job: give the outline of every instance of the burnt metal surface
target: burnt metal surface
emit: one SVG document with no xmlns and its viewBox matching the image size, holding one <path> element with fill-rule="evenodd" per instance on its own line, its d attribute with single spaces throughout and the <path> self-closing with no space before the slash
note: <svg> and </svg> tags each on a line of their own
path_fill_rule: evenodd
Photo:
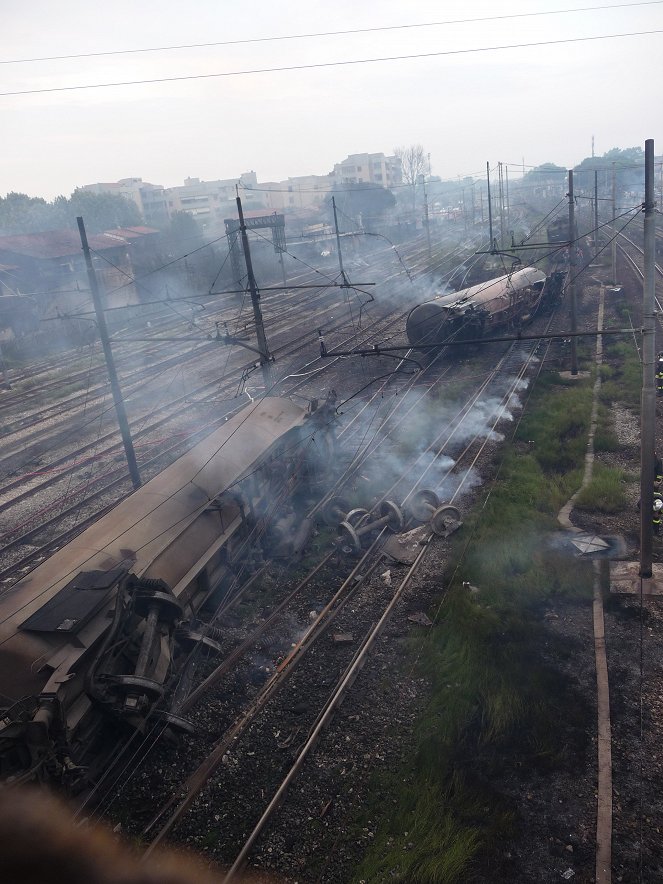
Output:
<svg viewBox="0 0 663 884">
<path fill-rule="evenodd" d="M 120 567 L 108 571 L 94 570 L 80 573 L 66 585 L 52 598 L 22 624 L 21 629 L 42 632 L 58 632 L 75 633 L 93 616 L 106 599 L 107 593 L 123 575 L 127 573 L 125 568 Z"/>
</svg>

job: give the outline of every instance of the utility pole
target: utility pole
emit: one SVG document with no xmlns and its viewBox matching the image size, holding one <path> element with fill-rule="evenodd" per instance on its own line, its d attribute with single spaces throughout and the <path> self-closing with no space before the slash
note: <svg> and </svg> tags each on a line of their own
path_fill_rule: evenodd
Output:
<svg viewBox="0 0 663 884">
<path fill-rule="evenodd" d="M 89 283 L 101 341 L 106 363 L 112 394 L 130 475 L 134 489 L 138 489 L 142 485 L 123 399 L 115 367 L 96 273 L 93 265 L 83 218 L 76 217 L 86 264 Z"/>
<path fill-rule="evenodd" d="M 279 249 L 279 260 L 281 268 L 284 287 L 287 286 L 287 281 L 286 274 L 283 257 L 283 251 Z"/>
<path fill-rule="evenodd" d="M 503 165 L 501 161 L 498 164 L 498 187 L 500 211 L 500 248 L 504 247 L 505 238 L 504 217 L 504 192 L 503 169 Z"/>
<path fill-rule="evenodd" d="M 253 310 L 260 361 L 264 383 L 265 395 L 268 395 L 271 385 L 271 373 L 270 368 L 271 356 L 269 352 L 260 305 L 260 297 L 253 270 L 250 252 L 246 225 L 244 220 L 241 199 L 238 195 L 236 198 L 243 248 L 247 270 L 248 280 Z"/>
<path fill-rule="evenodd" d="M 343 284 L 345 286 L 349 286 L 349 281 L 345 273 L 343 265 L 342 254 L 339 230 L 337 216 L 337 211 L 334 197 L 332 195 L 332 205 L 334 218 L 335 232 L 337 244 L 337 250 L 339 266 Z"/>
<path fill-rule="evenodd" d="M 575 228 L 575 207 L 573 185 L 573 170 L 569 170 L 568 174 L 569 200 L 569 213 L 568 217 L 569 225 L 568 235 L 569 243 L 569 281 L 568 285 L 570 298 L 571 322 L 571 375 L 576 377 L 578 373 L 577 350 L 577 340 L 575 336 L 577 329 L 575 277 L 576 257 Z"/>
<path fill-rule="evenodd" d="M 490 183 L 490 171 L 488 160 L 486 164 L 487 170 L 487 193 L 488 209 L 489 225 L 490 247 L 490 251 L 494 250 L 493 230 L 491 198 Z"/>
<path fill-rule="evenodd" d="M 654 164 L 654 139 L 647 139 L 645 143 L 645 200 L 644 223 L 644 273 L 643 298 L 642 366 L 643 378 L 641 400 L 641 419 L 640 558 L 640 578 L 652 577 L 652 565 L 653 529 L 652 525 L 654 464 L 656 419 L 656 395 L 654 382 L 655 352 L 655 233 Z"/>
<path fill-rule="evenodd" d="M 613 285 L 617 285 L 617 254 L 616 231 L 616 165 L 613 161 L 612 166 L 612 279 Z"/>
<path fill-rule="evenodd" d="M 510 208 L 509 187 L 508 166 L 509 165 L 505 164 L 505 170 L 506 192 L 506 228 L 508 232 L 511 226 L 510 223 Z"/>
<path fill-rule="evenodd" d="M 427 249 L 429 262 L 432 258 L 431 242 L 430 231 L 429 212 L 425 179 L 423 175 L 423 184 L 424 206 L 425 221 L 427 241 Z"/>
<path fill-rule="evenodd" d="M 599 215 L 598 210 L 598 170 L 594 170 L 594 226 L 595 232 L 594 236 L 595 252 L 595 260 L 598 260 L 599 248 L 599 242 L 598 238 L 599 232 L 599 226 L 598 219 Z"/>
</svg>

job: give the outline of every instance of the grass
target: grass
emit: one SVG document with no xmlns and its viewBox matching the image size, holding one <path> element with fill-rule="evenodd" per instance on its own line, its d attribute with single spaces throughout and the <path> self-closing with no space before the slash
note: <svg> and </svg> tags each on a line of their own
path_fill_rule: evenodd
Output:
<svg viewBox="0 0 663 884">
<path fill-rule="evenodd" d="M 622 470 L 606 467 L 599 463 L 595 463 L 591 481 L 580 493 L 574 504 L 580 509 L 595 510 L 604 513 L 615 513 L 625 508 L 627 501 L 623 486 L 627 480 L 627 476 Z"/>
<path fill-rule="evenodd" d="M 540 391 L 530 410 L 525 414 L 517 433 L 517 440 L 532 441 L 536 446 L 533 452 L 540 467 L 549 472 L 563 473 L 580 465 L 585 453 L 591 408 L 592 392 L 590 384 L 569 380 L 566 384 L 551 374 L 542 378 L 539 383 Z"/>
<path fill-rule="evenodd" d="M 594 438 L 594 449 L 596 453 L 605 452 L 614 452 L 621 449 L 621 445 L 615 433 L 613 420 L 610 410 L 604 405 L 599 405 L 597 425 Z"/>
<path fill-rule="evenodd" d="M 500 474 L 488 498 L 466 517 L 464 532 L 455 537 L 453 559 L 462 561 L 457 571 L 444 582 L 450 587 L 442 609 L 443 617 L 423 639 L 413 640 L 412 650 L 430 687 L 430 697 L 416 727 L 416 752 L 399 770 L 374 778 L 373 801 L 356 823 L 358 827 L 375 818 L 383 819 L 353 880 L 366 882 L 399 881 L 445 884 L 470 880 L 474 871 L 494 855 L 513 832 L 517 809 L 495 792 L 491 783 L 515 764 L 545 770 L 576 765 L 583 755 L 588 712 L 569 680 L 541 660 L 540 648 L 552 640 L 542 624 L 541 609 L 554 597 L 591 598 L 592 567 L 558 551 L 549 540 L 556 529 L 556 513 L 580 484 L 591 405 L 591 380 L 566 386 L 551 377 L 541 384 L 519 429 L 517 438 L 530 444 L 508 446 Z M 568 659 L 573 651 L 557 638 L 555 654 Z M 468 594 L 464 581 L 480 589 L 477 595 Z"/>
<path fill-rule="evenodd" d="M 625 341 L 618 341 L 611 339 L 607 345 L 606 352 L 609 357 L 616 360 L 618 367 L 604 366 L 603 373 L 603 380 L 600 396 L 601 402 L 608 405 L 618 401 L 628 407 L 635 409 L 639 408 L 642 384 L 642 369 L 638 352 L 632 339 Z"/>
</svg>

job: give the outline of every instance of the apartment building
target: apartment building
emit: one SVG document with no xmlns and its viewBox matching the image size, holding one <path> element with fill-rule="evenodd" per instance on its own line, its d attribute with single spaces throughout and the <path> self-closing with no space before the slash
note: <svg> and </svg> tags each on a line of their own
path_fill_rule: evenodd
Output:
<svg viewBox="0 0 663 884">
<path fill-rule="evenodd" d="M 185 211 L 194 217 L 200 224 L 203 229 L 218 227 L 234 208 L 238 186 L 243 205 L 248 210 L 263 208 L 263 195 L 256 189 L 258 185 L 256 173 L 251 171 L 242 173 L 238 178 L 210 181 L 206 181 L 192 177 L 186 178 L 183 185 L 167 189 L 168 208 L 171 215 L 179 211 Z"/>
<path fill-rule="evenodd" d="M 257 185 L 266 209 L 284 213 L 305 213 L 319 209 L 322 205 L 326 196 L 333 189 L 334 180 L 331 174 L 325 175 L 309 175 L 292 177 L 280 182 L 264 182 Z"/>
<path fill-rule="evenodd" d="M 166 191 L 163 186 L 145 182 L 140 178 L 133 177 L 121 179 L 116 182 L 103 182 L 85 185 L 79 189 L 90 191 L 97 194 L 108 193 L 122 196 L 134 202 L 148 225 L 162 226 L 168 223 L 169 215 Z"/>
<path fill-rule="evenodd" d="M 402 183 L 402 170 L 400 158 L 393 156 L 387 156 L 383 153 L 361 153 L 350 155 L 342 162 L 334 165 L 333 175 L 337 184 L 345 184 L 368 183 L 379 185 L 388 188 Z"/>
<path fill-rule="evenodd" d="M 283 181 L 259 182 L 255 171 L 244 172 L 237 178 L 206 181 L 196 177 L 187 177 L 182 185 L 167 188 L 144 181 L 140 177 L 120 179 L 116 182 L 99 183 L 84 185 L 82 189 L 98 193 L 115 193 L 132 200 L 138 207 L 148 225 L 163 228 L 176 212 L 186 212 L 194 217 L 205 232 L 215 234 L 221 231 L 224 219 L 236 213 L 235 199 L 238 188 L 245 211 L 260 211 L 299 215 L 309 215 L 320 210 L 330 192 L 347 184 L 370 183 L 388 188 L 402 183 L 401 161 L 396 157 L 378 153 L 360 153 L 351 155 L 340 163 L 335 164 L 332 172 L 322 175 L 315 174 L 290 177 Z"/>
</svg>

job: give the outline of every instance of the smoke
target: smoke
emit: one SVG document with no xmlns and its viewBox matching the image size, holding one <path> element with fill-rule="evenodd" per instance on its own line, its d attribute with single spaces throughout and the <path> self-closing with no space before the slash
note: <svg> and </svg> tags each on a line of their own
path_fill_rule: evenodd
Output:
<svg viewBox="0 0 663 884">
<path fill-rule="evenodd" d="M 442 501 L 448 500 L 460 489 L 465 495 L 482 481 L 476 470 L 457 470 L 456 457 L 471 440 L 501 442 L 505 437 L 500 428 L 513 423 L 516 415 L 523 407 L 519 394 L 528 387 L 527 381 L 499 375 L 493 382 L 490 395 L 482 396 L 458 419 L 464 403 L 460 401 L 445 402 L 428 397 L 422 398 L 414 390 L 403 394 L 397 414 L 407 416 L 398 426 L 393 427 L 391 437 L 384 442 L 374 414 L 366 414 L 354 436 L 360 452 L 368 452 L 368 461 L 362 466 L 355 488 L 364 495 L 374 491 L 374 498 L 380 497 L 386 488 L 393 488 L 392 496 L 398 503 L 398 494 L 404 495 L 414 479 L 419 487 L 434 490 Z"/>
</svg>

